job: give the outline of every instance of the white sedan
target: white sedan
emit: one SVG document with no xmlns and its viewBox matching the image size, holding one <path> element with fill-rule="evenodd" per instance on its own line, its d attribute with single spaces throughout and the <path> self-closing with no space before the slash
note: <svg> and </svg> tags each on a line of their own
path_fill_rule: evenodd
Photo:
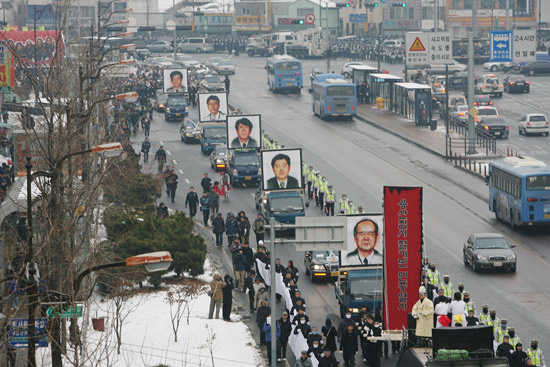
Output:
<svg viewBox="0 0 550 367">
<path fill-rule="evenodd" d="M 497 71 L 502 70 L 506 70 L 510 69 L 515 65 L 511 62 L 487 62 L 483 64 L 483 68 L 486 70 L 494 72 Z"/>
</svg>

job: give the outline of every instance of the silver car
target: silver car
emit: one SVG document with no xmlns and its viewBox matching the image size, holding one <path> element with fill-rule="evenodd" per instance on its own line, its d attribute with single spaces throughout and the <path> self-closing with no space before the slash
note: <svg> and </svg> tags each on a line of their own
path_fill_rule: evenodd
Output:
<svg viewBox="0 0 550 367">
<path fill-rule="evenodd" d="M 168 41 L 157 41 L 147 46 L 150 52 L 163 52 L 165 53 L 174 51 L 172 47 Z"/>
<path fill-rule="evenodd" d="M 184 41 L 177 45 L 176 50 L 178 52 L 194 52 L 198 53 L 209 52 L 213 52 L 214 50 L 212 41 L 203 37 L 196 38 L 189 38 L 184 40 Z"/>
<path fill-rule="evenodd" d="M 508 242 L 505 237 L 500 234 L 494 233 L 481 233 L 477 234 L 472 234 L 464 244 L 463 253 L 463 259 L 466 266 L 471 265 L 475 272 L 483 268 L 500 269 L 506 269 L 512 272 L 516 272 L 517 264 L 517 258 L 516 253 L 511 249 L 516 246 Z"/>
<path fill-rule="evenodd" d="M 219 75 L 234 75 L 235 73 L 235 68 L 234 63 L 230 60 L 223 60 L 219 61 L 215 69 L 216 69 Z"/>
<path fill-rule="evenodd" d="M 200 85 L 209 91 L 223 91 L 225 90 L 225 86 L 223 82 L 218 75 L 207 75 L 200 81 Z"/>
</svg>

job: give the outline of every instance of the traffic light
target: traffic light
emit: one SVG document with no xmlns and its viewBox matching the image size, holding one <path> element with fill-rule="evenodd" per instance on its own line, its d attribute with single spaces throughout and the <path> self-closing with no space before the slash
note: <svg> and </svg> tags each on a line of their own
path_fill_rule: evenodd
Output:
<svg viewBox="0 0 550 367">
<path fill-rule="evenodd" d="M 406 3 L 393 3 L 392 6 L 395 7 L 406 7 Z"/>
<path fill-rule="evenodd" d="M 365 6 L 367 8 L 376 8 L 380 5 L 377 3 L 366 3 Z"/>
<path fill-rule="evenodd" d="M 348 3 L 336 3 L 336 6 L 337 8 L 350 7 L 350 4 Z"/>
<path fill-rule="evenodd" d="M 290 24 L 297 24 L 302 25 L 304 24 L 304 20 L 302 19 L 291 19 Z"/>
</svg>

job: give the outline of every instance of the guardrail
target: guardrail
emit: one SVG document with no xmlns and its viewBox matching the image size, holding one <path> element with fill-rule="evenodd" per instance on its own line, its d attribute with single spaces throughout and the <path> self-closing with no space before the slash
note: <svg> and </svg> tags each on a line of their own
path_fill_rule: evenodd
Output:
<svg viewBox="0 0 550 367">
<path fill-rule="evenodd" d="M 475 134 L 475 143 L 476 147 L 484 149 L 486 155 L 497 153 L 496 142 L 496 137 L 486 132 L 476 129 Z M 458 149 L 462 150 L 465 156 L 468 149 L 468 138 L 453 138 L 447 135 L 446 140 L 446 157 L 452 159 Z M 467 136 L 468 134 L 468 125 L 457 117 L 450 115 L 448 121 L 449 129 L 451 129 L 459 134 Z"/>
</svg>

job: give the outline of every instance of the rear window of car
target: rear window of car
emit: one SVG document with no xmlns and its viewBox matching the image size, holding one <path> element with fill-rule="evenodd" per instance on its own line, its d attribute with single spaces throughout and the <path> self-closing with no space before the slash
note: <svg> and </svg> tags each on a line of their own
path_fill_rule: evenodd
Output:
<svg viewBox="0 0 550 367">
<path fill-rule="evenodd" d="M 530 116 L 529 120 L 532 121 L 546 121 L 546 117 L 542 115 L 533 115 L 535 116 Z"/>
<path fill-rule="evenodd" d="M 202 40 L 200 39 L 190 39 L 189 42 L 192 43 L 202 43 Z"/>
<path fill-rule="evenodd" d="M 494 77 L 490 77 L 486 79 L 487 83 L 491 84 L 493 83 L 497 83 L 499 82 L 498 78 Z"/>
<path fill-rule="evenodd" d="M 478 111 L 478 115 L 497 115 L 497 111 L 494 109 L 479 109 Z"/>
</svg>

